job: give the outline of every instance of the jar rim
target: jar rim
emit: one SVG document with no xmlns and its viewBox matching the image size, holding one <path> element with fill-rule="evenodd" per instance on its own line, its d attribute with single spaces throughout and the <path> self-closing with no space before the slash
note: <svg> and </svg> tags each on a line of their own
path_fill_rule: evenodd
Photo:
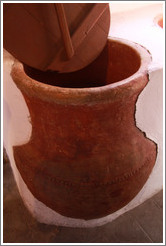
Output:
<svg viewBox="0 0 166 246">
<path fill-rule="evenodd" d="M 118 100 L 117 91 L 121 92 L 121 98 L 123 93 L 124 97 L 126 93 L 130 87 L 132 94 L 133 91 L 143 89 L 147 83 L 148 67 L 151 61 L 151 55 L 149 51 L 144 47 L 132 41 L 120 38 L 108 37 L 108 41 L 112 41 L 128 46 L 136 52 L 140 58 L 140 67 L 135 73 L 128 77 L 122 80 L 109 84 L 101 86 L 96 87 L 76 88 L 69 88 L 51 85 L 46 84 L 33 79 L 26 74 L 23 67 L 22 63 L 16 60 L 15 61 L 12 67 L 11 75 L 18 88 L 26 94 L 33 96 L 39 97 L 41 99 L 48 101 L 53 101 L 60 104 L 64 104 L 68 103 L 75 104 L 91 104 L 96 103 L 100 101 L 102 102 L 110 100 L 114 98 L 115 101 L 115 94 Z M 140 80 L 140 77 L 143 78 L 142 83 L 137 83 L 138 80 Z"/>
</svg>

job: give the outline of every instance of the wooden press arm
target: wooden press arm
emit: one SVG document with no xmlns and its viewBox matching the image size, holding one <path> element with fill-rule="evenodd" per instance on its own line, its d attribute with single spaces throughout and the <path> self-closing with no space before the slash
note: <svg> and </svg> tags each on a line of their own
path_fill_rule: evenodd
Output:
<svg viewBox="0 0 166 246">
<path fill-rule="evenodd" d="M 64 8 L 62 3 L 56 3 L 55 5 L 57 13 L 59 25 L 60 27 L 61 33 L 63 40 L 67 56 L 68 59 L 71 59 L 74 54 L 74 51 L 71 39 L 69 30 L 65 14 Z"/>
<path fill-rule="evenodd" d="M 66 53 L 68 59 L 71 59 L 74 54 L 74 50 L 80 45 L 83 40 L 87 35 L 96 23 L 107 8 L 108 6 L 108 4 L 104 3 L 96 3 L 88 14 L 84 20 L 71 37 L 70 34 L 67 21 L 66 18 L 64 8 L 62 3 L 55 3 L 55 7 L 57 12 L 58 19 L 62 37 L 63 40 Z"/>
</svg>

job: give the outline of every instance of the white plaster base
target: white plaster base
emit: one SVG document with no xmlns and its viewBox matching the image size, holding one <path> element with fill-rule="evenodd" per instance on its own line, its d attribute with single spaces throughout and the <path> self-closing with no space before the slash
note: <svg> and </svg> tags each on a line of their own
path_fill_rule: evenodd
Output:
<svg viewBox="0 0 166 246">
<path fill-rule="evenodd" d="M 149 70 L 149 82 L 138 98 L 136 106 L 136 124 L 138 128 L 146 134 L 146 137 L 154 141 L 157 145 L 157 156 L 156 163 L 154 167 L 152 172 L 151 179 L 148 180 L 149 194 L 153 195 L 163 187 L 163 179 L 164 175 L 163 168 L 163 69 L 159 69 L 155 70 Z"/>
<path fill-rule="evenodd" d="M 151 197 L 149 182 L 149 180 L 153 179 L 152 174 L 151 177 L 140 192 L 139 193 L 131 202 L 121 209 L 112 214 L 109 215 L 99 219 L 87 220 L 79 219 L 75 219 L 63 216 L 49 208 L 44 204 L 35 198 L 29 190 L 21 177 L 20 173 L 17 169 L 12 155 L 10 155 L 10 161 L 11 165 L 14 175 L 19 191 L 20 194 L 26 206 L 31 213 L 33 217 L 35 217 L 40 223 L 51 224 L 59 226 L 74 227 L 93 227 L 100 226 L 104 224 L 112 221 L 124 213 L 132 209 L 140 204 L 146 200 L 146 199 Z M 147 194 L 149 194 L 149 197 L 147 197 Z"/>
</svg>

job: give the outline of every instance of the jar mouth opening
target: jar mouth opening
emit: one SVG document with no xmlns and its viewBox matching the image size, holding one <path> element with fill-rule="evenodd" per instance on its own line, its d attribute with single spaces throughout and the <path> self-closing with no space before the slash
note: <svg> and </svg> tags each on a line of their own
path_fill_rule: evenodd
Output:
<svg viewBox="0 0 166 246">
<path fill-rule="evenodd" d="M 105 47 L 99 57 L 88 66 L 78 71 L 67 73 L 61 73 L 54 71 L 41 71 L 23 64 L 23 68 L 26 75 L 31 78 L 31 79 L 43 84 L 66 89 L 93 89 L 102 88 L 109 85 L 115 86 L 124 82 L 132 76 L 137 74 L 139 70 L 142 70 L 143 64 L 147 62 L 147 51 L 140 46 L 134 43 L 125 40 L 119 39 L 109 38 L 106 43 Z"/>
<path fill-rule="evenodd" d="M 11 73 L 13 79 L 18 88 L 24 93 L 29 96 L 39 98 L 42 100 L 48 101 L 53 103 L 77 105 L 103 103 L 109 100 L 119 100 L 123 97 L 127 97 L 132 94 L 143 89 L 148 81 L 148 66 L 151 61 L 151 55 L 145 48 L 138 44 L 123 39 L 110 37 L 108 40 L 105 48 L 98 58 L 90 65 L 82 70 L 72 73 L 60 74 L 57 81 L 61 84 L 55 83 L 55 79 L 52 80 L 53 84 L 50 83 L 50 78 L 48 79 L 45 73 L 34 73 L 33 69 L 30 68 L 17 61 L 13 65 Z M 80 81 L 83 81 L 83 87 L 78 87 L 78 78 L 78 74 Z M 64 80 L 64 75 L 70 85 L 68 88 L 66 84 L 62 84 Z M 77 86 L 77 87 L 70 87 L 73 80 Z M 89 87 L 85 87 L 86 82 Z M 98 83 L 102 81 L 102 85 Z"/>
</svg>

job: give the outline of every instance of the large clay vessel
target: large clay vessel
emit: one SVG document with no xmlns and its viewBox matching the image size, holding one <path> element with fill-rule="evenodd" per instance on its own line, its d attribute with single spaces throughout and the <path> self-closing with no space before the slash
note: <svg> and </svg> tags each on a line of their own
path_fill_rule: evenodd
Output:
<svg viewBox="0 0 166 246">
<path fill-rule="evenodd" d="M 20 146 L 13 146 L 14 157 L 18 170 L 31 193 L 40 201 L 50 208 L 65 216 L 74 218 L 91 219 L 103 217 L 116 211 L 124 206 L 135 197 L 142 188 L 147 180 L 155 163 L 157 153 L 156 144 L 146 137 L 144 133 L 136 127 L 135 116 L 137 98 L 148 82 L 148 65 L 151 61 L 151 57 L 147 50 L 135 43 L 115 38 L 110 38 L 101 54 L 91 65 L 77 72 L 65 74 L 60 74 L 52 72 L 42 72 L 23 65 L 16 61 L 13 66 L 11 74 L 14 82 L 22 93 L 29 110 L 32 129 L 31 138 L 27 143 Z"/>
</svg>

